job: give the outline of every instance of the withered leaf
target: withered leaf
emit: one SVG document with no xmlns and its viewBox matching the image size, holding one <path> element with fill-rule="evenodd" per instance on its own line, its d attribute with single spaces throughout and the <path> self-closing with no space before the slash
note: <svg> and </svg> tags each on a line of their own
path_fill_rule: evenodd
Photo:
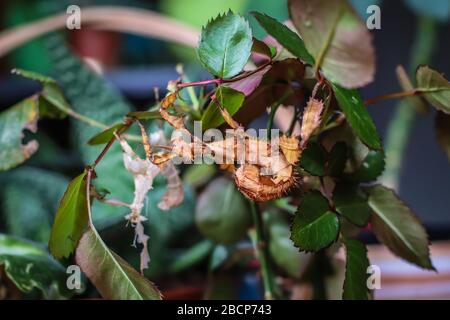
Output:
<svg viewBox="0 0 450 320">
<path fill-rule="evenodd" d="M 37 131 L 37 123 L 39 116 L 38 98 L 35 96 L 25 100 L 6 110 L 0 113 L 0 145 L 2 146 L 0 150 L 0 171 L 6 171 L 22 163 L 31 157 L 38 150 L 38 143 L 36 140 L 32 140 L 23 145 L 21 140 L 25 137 L 23 131 L 28 130 L 34 133 Z"/>
<path fill-rule="evenodd" d="M 289 0 L 289 9 L 291 20 L 299 32 L 308 50 L 322 69 L 326 78 L 346 88 L 355 88 L 364 86 L 373 80 L 375 71 L 375 53 L 371 36 L 366 26 L 346 0 Z"/>
<path fill-rule="evenodd" d="M 400 84 L 400 85 L 405 92 L 410 92 L 414 90 L 415 89 L 406 71 L 403 66 L 399 65 L 398 67 L 397 65 L 396 71 L 397 77 Z M 428 108 L 427 106 L 421 98 L 416 96 L 412 96 L 407 98 L 407 100 L 416 110 L 417 111 L 423 114 L 427 112 Z"/>
<path fill-rule="evenodd" d="M 442 75 L 438 72 L 425 65 L 418 67 L 416 75 L 417 79 L 417 90 L 419 90 L 424 98 L 434 107 L 443 112 L 450 114 L 450 84 L 448 80 Z"/>
<path fill-rule="evenodd" d="M 283 135 L 279 138 L 279 140 L 280 148 L 285 156 L 287 160 L 290 164 L 294 164 L 298 162 L 300 155 L 301 151 L 299 141 L 296 137 L 290 137 Z"/>
<path fill-rule="evenodd" d="M 304 110 L 303 114 L 303 118 L 302 122 L 301 131 L 302 144 L 306 143 L 317 128 L 319 127 L 321 119 L 321 114 L 324 107 L 323 102 L 314 98 L 310 98 Z"/>
</svg>

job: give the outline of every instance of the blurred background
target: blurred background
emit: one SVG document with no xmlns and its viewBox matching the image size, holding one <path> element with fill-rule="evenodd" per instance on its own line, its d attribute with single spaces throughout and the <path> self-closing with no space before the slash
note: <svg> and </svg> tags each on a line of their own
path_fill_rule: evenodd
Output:
<svg viewBox="0 0 450 320">
<path fill-rule="evenodd" d="M 450 247 L 447 243 L 450 239 L 450 168 L 448 158 L 436 142 L 433 123 L 434 113 L 418 116 L 414 123 L 409 143 L 406 148 L 399 188 L 400 197 L 410 205 L 424 223 L 432 241 L 432 258 L 440 274 L 423 272 L 391 257 L 384 249 L 376 246 L 374 238 L 368 236 L 364 239 L 373 245 L 371 249 L 372 263 L 380 265 L 384 273 L 383 286 L 375 295 L 380 298 L 450 298 Z M 178 77 L 175 68 L 177 63 L 182 62 L 190 79 L 200 79 L 207 76 L 198 63 L 193 49 L 185 46 L 134 34 L 83 28 L 78 31 L 64 31 L 63 35 L 71 51 L 90 65 L 102 69 L 108 82 L 125 96 L 127 100 L 139 110 L 144 110 L 155 101 L 153 87 L 160 87 L 163 93 L 167 82 Z M 377 72 L 375 81 L 363 90 L 363 97 L 368 98 L 400 90 L 394 69 L 399 63 L 408 68 L 415 49 L 414 45 L 418 24 L 431 22 L 435 31 L 436 40 L 430 54 L 429 64 L 450 77 L 450 26 L 449 22 L 450 2 L 445 0 L 427 1 L 378 1 L 354 0 L 355 7 L 365 20 L 367 5 L 378 3 L 381 7 L 381 29 L 373 31 L 377 56 Z M 229 9 L 244 14 L 254 10 L 267 13 L 280 20 L 288 19 L 286 0 L 159 0 L 82 0 L 5 0 L 0 3 L 0 27 L 3 31 L 59 13 L 65 13 L 67 6 L 75 4 L 81 7 L 113 5 L 153 10 L 197 30 L 210 18 Z M 40 90 L 34 82 L 11 75 L 11 68 L 22 68 L 53 76 L 58 73 L 55 64 L 54 43 L 45 36 L 28 42 L 0 58 L 0 111 Z M 71 150 L 71 139 L 67 120 L 57 122 L 45 120 L 38 136 L 42 149 L 26 164 L 31 168 L 47 167 L 60 173 L 63 180 L 76 174 L 82 166 L 81 158 Z M 11 232 L 15 224 L 30 223 L 31 215 L 18 222 L 10 222 L 12 209 L 27 210 L 23 205 L 13 204 L 8 200 L 15 196 L 14 188 L 7 188 L 10 179 L 0 180 L 4 184 L 0 190 L 1 232 Z M 385 136 L 388 125 L 396 110 L 397 101 L 388 101 L 373 106 L 369 109 L 382 136 Z M 240 287 L 241 297 L 258 297 L 257 290 L 253 292 L 255 280 L 249 275 Z M 253 18 L 249 17 L 256 38 L 263 39 L 266 35 Z M 193 296 L 199 293 L 195 289 L 198 282 L 195 277 L 188 280 L 192 285 Z M 19 190 L 34 190 L 29 184 L 21 184 Z M 166 276 L 167 283 L 176 282 L 176 277 Z"/>
</svg>

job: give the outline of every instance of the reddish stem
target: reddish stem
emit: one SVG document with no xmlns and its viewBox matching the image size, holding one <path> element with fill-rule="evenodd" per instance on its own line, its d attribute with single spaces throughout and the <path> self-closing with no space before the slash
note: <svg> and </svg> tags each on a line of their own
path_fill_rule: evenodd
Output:
<svg viewBox="0 0 450 320">
<path fill-rule="evenodd" d="M 116 139 L 114 135 L 108 142 L 102 151 L 99 155 L 95 160 L 93 165 L 92 166 L 92 171 L 98 165 L 108 151 L 114 143 Z M 118 136 L 119 135 L 126 131 L 133 123 L 135 120 L 130 118 L 126 118 L 124 126 L 117 131 Z"/>
<path fill-rule="evenodd" d="M 178 89 L 182 89 L 187 87 L 196 86 L 202 86 L 211 84 L 220 85 L 224 83 L 230 83 L 238 81 L 246 78 L 258 72 L 274 62 L 270 60 L 269 60 L 254 70 L 248 72 L 231 79 L 221 79 L 223 78 L 205 80 L 193 82 L 185 83 L 181 83 L 177 85 Z"/>
<path fill-rule="evenodd" d="M 415 89 L 415 90 L 410 91 L 398 92 L 384 95 L 372 98 L 365 101 L 365 106 L 367 106 L 383 101 L 391 99 L 397 99 L 417 95 L 421 93 L 420 91 Z"/>
<path fill-rule="evenodd" d="M 224 81 L 221 79 L 208 79 L 210 80 L 195 81 L 197 82 L 181 83 L 176 86 L 180 89 L 193 86 L 202 86 L 212 84 L 219 85 Z"/>
</svg>

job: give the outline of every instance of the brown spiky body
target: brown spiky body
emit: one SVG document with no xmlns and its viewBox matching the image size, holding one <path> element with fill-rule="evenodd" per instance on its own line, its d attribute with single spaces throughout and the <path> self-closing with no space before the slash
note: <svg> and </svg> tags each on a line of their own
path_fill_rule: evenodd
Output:
<svg viewBox="0 0 450 320">
<path fill-rule="evenodd" d="M 200 151 L 203 155 L 207 154 L 213 156 L 217 163 L 221 163 L 221 168 L 232 173 L 237 187 L 245 196 L 254 201 L 262 202 L 280 198 L 291 188 L 299 182 L 299 177 L 295 174 L 294 166 L 298 161 L 311 136 L 320 123 L 320 114 L 323 108 L 323 102 L 312 98 L 306 107 L 302 125 L 303 129 L 301 134 L 302 140 L 296 137 L 280 136 L 278 149 L 273 150 L 269 140 L 260 139 L 247 135 L 239 124 L 235 122 L 223 106 L 218 105 L 226 122 L 235 130 L 233 135 L 221 141 L 216 141 L 208 143 L 203 142 L 192 136 L 185 127 L 182 118 L 171 115 L 167 110 L 176 100 L 176 93 L 171 93 L 162 101 L 160 110 L 162 117 L 175 128 L 184 131 L 193 137 L 193 142 L 186 142 L 179 138 L 173 138 L 172 143 L 172 154 L 160 156 L 158 161 L 167 161 L 177 156 L 190 160 L 194 159 L 195 150 Z"/>
</svg>

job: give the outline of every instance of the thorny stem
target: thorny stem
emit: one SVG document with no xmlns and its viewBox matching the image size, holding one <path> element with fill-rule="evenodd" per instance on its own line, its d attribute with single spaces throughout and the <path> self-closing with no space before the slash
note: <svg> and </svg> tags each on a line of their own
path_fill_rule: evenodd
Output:
<svg viewBox="0 0 450 320">
<path fill-rule="evenodd" d="M 405 149 L 406 149 L 416 116 L 416 111 L 409 105 L 408 101 L 403 101 L 399 104 L 394 116 L 390 122 L 388 127 L 385 146 L 386 158 L 386 168 L 381 180 L 386 185 L 398 190 L 399 181 L 404 154 Z M 409 69 L 412 74 L 417 65 L 430 62 L 435 47 L 438 28 L 436 21 L 429 17 L 418 17 L 418 27 L 413 48 L 411 50 L 412 54 Z"/>
<path fill-rule="evenodd" d="M 263 280 L 265 300 L 270 300 L 274 299 L 274 287 L 273 274 L 271 269 L 269 260 L 267 240 L 264 233 L 262 217 L 257 203 L 250 201 L 251 211 L 256 231 L 256 243 L 255 248 L 258 259 L 260 263 L 261 269 L 261 275 Z"/>
<path fill-rule="evenodd" d="M 234 78 L 228 79 L 223 79 L 221 78 L 205 80 L 193 82 L 184 83 L 180 83 L 177 85 L 178 89 L 181 89 L 194 86 L 203 86 L 213 84 L 218 86 L 224 83 L 232 83 L 246 78 L 258 72 L 263 69 L 269 65 L 270 65 L 274 62 L 271 60 L 269 60 L 257 68 L 251 71 L 242 74 Z"/>
</svg>

